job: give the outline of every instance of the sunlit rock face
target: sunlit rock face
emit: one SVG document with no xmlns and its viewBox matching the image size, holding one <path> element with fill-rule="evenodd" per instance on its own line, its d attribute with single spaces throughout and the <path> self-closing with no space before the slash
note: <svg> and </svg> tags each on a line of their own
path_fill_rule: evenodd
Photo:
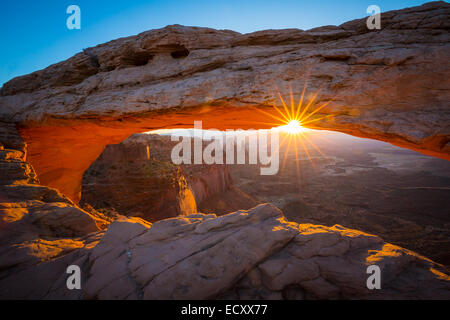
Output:
<svg viewBox="0 0 450 320">
<path fill-rule="evenodd" d="M 149 133 L 147 134 L 135 134 L 121 143 L 122 145 L 135 150 L 139 150 L 141 159 L 156 159 L 163 162 L 174 163 L 173 157 L 180 156 L 184 151 L 174 152 L 175 147 L 182 145 L 183 139 L 188 139 L 192 156 L 184 162 L 179 165 L 194 195 L 196 203 L 200 204 L 205 200 L 213 195 L 226 192 L 231 187 L 232 183 L 231 177 L 227 166 L 223 164 L 194 164 L 194 152 L 195 144 L 201 146 L 202 152 L 212 141 L 207 139 L 204 140 L 198 137 L 184 136 L 173 137 L 174 139 L 169 135 L 162 135 Z M 108 160 L 114 162 L 114 158 Z M 222 162 L 225 163 L 225 157 Z"/>
<path fill-rule="evenodd" d="M 159 159 L 153 155 L 154 147 L 148 144 L 137 143 L 133 141 L 127 140 L 120 144 L 108 145 L 99 157 L 83 175 L 81 205 L 87 203 L 99 210 L 114 210 L 121 214 L 141 217 L 149 221 L 155 221 L 166 218 L 189 214 L 197 212 L 196 202 L 192 190 L 188 184 L 181 168 L 170 161 Z"/>
<path fill-rule="evenodd" d="M 133 133 L 161 127 L 192 126 L 194 120 L 203 120 L 206 128 L 268 128 L 275 120 L 265 114 L 260 114 L 251 107 L 257 107 L 274 114 L 272 105 L 281 106 L 275 87 L 288 102 L 290 84 L 294 94 L 294 101 L 298 101 L 307 78 L 307 100 L 321 88 L 309 111 L 315 110 L 325 102 L 335 99 L 316 113 L 312 118 L 328 117 L 307 125 L 386 141 L 446 159 L 450 159 L 449 134 L 450 118 L 448 108 L 450 81 L 449 73 L 450 5 L 444 2 L 434 2 L 418 7 L 382 13 L 381 30 L 367 30 L 365 19 L 350 21 L 339 26 L 327 26 L 306 31 L 295 29 L 262 31 L 249 34 L 241 34 L 232 31 L 174 25 L 109 42 L 86 50 L 67 60 L 31 74 L 11 80 L 2 87 L 0 94 L 0 119 L 19 124 L 21 134 L 29 145 L 29 158 L 42 182 L 59 189 L 75 201 L 79 200 L 82 174 L 99 155 L 106 144 L 119 143 Z"/>
<path fill-rule="evenodd" d="M 0 224 L 0 242 L 13 242 L 18 239 L 23 240 L 30 240 L 41 237 L 45 238 L 60 237 L 72 237 L 85 235 L 103 229 L 109 223 L 100 217 L 94 217 L 75 206 L 72 201 L 55 189 L 40 185 L 33 168 L 26 160 L 26 145 L 21 139 L 15 127 L 0 122 Z"/>
<path fill-rule="evenodd" d="M 242 192 L 232 187 L 232 181 L 227 165 L 221 164 L 194 164 L 192 152 L 191 163 L 176 165 L 172 162 L 172 150 L 179 142 L 171 141 L 171 137 L 154 134 L 135 134 L 119 144 L 108 145 L 99 157 L 83 175 L 80 206 L 88 204 L 101 211 L 107 212 L 111 210 L 127 216 L 138 216 L 152 222 L 166 218 L 194 213 L 198 210 L 205 212 L 227 213 L 239 209 L 247 209 L 255 206 L 256 202 Z M 204 147 L 212 142 L 195 138 Z M 191 139 L 191 147 L 194 148 L 194 139 Z"/>
<path fill-rule="evenodd" d="M 0 122 L 0 273 L 1 283 L 0 296 L 4 299 L 9 299 L 20 296 L 24 297 L 32 293 L 36 296 L 42 296 L 46 290 L 46 280 L 51 282 L 54 274 L 64 272 L 66 266 L 64 261 L 83 255 L 83 248 L 89 244 L 95 242 L 110 222 L 99 216 L 95 216 L 83 211 L 57 190 L 49 187 L 39 185 L 34 169 L 26 160 L 26 145 L 20 137 L 14 126 Z M 39 266 L 40 262 L 60 259 L 57 263 L 51 263 L 43 268 Z M 22 273 L 27 267 L 36 271 Z"/>
<path fill-rule="evenodd" d="M 292 223 L 285 220 L 281 212 L 270 204 L 264 204 L 247 211 L 240 211 L 219 217 L 212 214 L 196 214 L 159 221 L 151 225 L 137 218 L 120 219 L 113 222 L 104 235 L 95 234 L 72 242 L 59 243 L 69 254 L 64 255 L 50 250 L 43 252 L 19 272 L 11 272 L 0 280 L 0 298 L 93 299 L 324 299 L 448 299 L 450 295 L 450 278 L 441 266 L 408 250 L 384 242 L 378 237 L 342 227 L 338 225 L 331 227 Z M 66 290 L 64 267 L 71 264 L 83 265 L 83 285 L 81 290 Z M 381 290 L 369 290 L 367 286 L 367 267 L 373 263 L 379 266 L 383 276 Z M 35 277 L 37 281 L 26 281 Z"/>
</svg>

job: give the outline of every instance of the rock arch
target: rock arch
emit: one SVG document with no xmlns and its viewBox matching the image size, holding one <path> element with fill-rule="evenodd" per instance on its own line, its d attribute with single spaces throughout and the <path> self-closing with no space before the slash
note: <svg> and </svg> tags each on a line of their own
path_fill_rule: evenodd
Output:
<svg viewBox="0 0 450 320">
<path fill-rule="evenodd" d="M 54 186 L 77 202 L 82 174 L 101 152 L 106 144 L 120 142 L 133 133 L 154 129 L 192 126 L 194 120 L 203 120 L 203 128 L 271 128 L 273 120 L 267 113 L 275 114 L 274 106 L 282 107 L 276 93 L 277 87 L 283 97 L 288 97 L 292 86 L 295 101 L 299 99 L 304 84 L 308 79 L 307 94 L 319 92 L 311 110 L 328 101 L 333 100 L 314 115 L 318 118 L 327 117 L 308 126 L 340 131 L 358 136 L 382 140 L 444 159 L 450 159 L 450 115 L 448 107 L 450 83 L 449 77 L 450 5 L 444 2 L 434 2 L 417 7 L 382 13 L 382 30 L 367 30 L 364 19 L 350 21 L 339 26 L 327 26 L 306 31 L 295 29 L 262 31 L 249 34 L 241 34 L 232 31 L 174 25 L 105 43 L 81 52 L 69 59 L 40 71 L 10 80 L 0 89 L 0 120 L 15 123 L 28 146 L 29 160 L 35 168 L 42 184 Z M 266 112 L 258 113 L 255 108 Z"/>
</svg>

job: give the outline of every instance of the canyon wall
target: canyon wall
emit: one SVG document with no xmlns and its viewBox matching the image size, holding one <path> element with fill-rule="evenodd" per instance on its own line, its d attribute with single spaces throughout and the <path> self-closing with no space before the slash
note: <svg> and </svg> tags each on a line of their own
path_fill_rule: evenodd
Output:
<svg viewBox="0 0 450 320">
<path fill-rule="evenodd" d="M 100 154 L 106 145 L 119 143 L 134 133 L 160 128 L 192 127 L 194 120 L 203 120 L 204 128 L 270 128 L 283 122 L 275 107 L 283 108 L 277 90 L 289 105 L 291 88 L 293 100 L 296 104 L 306 87 L 304 103 L 313 102 L 305 113 L 311 121 L 304 126 L 342 131 L 357 136 L 377 139 L 446 159 L 450 159 L 449 65 L 450 57 L 450 3 L 432 2 L 422 6 L 381 13 L 381 30 L 367 30 L 366 19 L 353 20 L 338 26 L 326 26 L 305 31 L 296 29 L 268 30 L 245 34 L 232 31 L 174 25 L 119 39 L 87 49 L 67 60 L 31 74 L 12 79 L 0 88 L 0 120 L 17 124 L 24 141 L 28 143 L 29 159 L 42 183 L 57 188 L 76 202 L 80 199 L 82 174 Z"/>
<path fill-rule="evenodd" d="M 217 194 L 225 193 L 232 185 L 232 180 L 227 166 L 223 164 L 194 164 L 194 149 L 196 143 L 202 146 L 202 151 L 212 142 L 196 137 L 187 137 L 190 141 L 190 145 L 191 155 L 189 163 L 181 163 L 179 166 L 182 170 L 184 176 L 188 183 L 198 205 L 209 198 Z M 145 153 L 144 158 L 149 158 L 168 163 L 173 163 L 172 154 L 174 147 L 182 142 L 182 135 L 173 142 L 170 135 L 148 134 L 134 134 L 120 144 L 134 148 L 138 148 Z M 108 161 L 114 161 L 113 158 Z M 222 162 L 225 163 L 225 158 Z"/>
<path fill-rule="evenodd" d="M 136 134 L 121 143 L 107 146 L 100 156 L 83 175 L 80 205 L 88 204 L 101 211 L 113 210 L 127 216 L 139 216 L 151 222 L 166 218 L 196 213 L 198 206 L 204 201 L 216 195 L 225 194 L 230 188 L 232 184 L 231 178 L 226 165 L 185 164 L 173 165 L 171 158 L 172 148 L 179 142 L 172 142 L 170 136 L 164 136 L 144 134 Z"/>
</svg>

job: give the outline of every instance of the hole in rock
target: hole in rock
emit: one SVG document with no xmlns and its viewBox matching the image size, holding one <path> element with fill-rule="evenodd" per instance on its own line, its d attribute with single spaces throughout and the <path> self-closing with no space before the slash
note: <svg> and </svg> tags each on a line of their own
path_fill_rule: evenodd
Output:
<svg viewBox="0 0 450 320">
<path fill-rule="evenodd" d="M 187 57 L 189 54 L 190 53 L 189 50 L 185 48 L 181 48 L 181 49 L 171 52 L 171 54 L 172 58 L 176 59 L 183 58 Z"/>
<path fill-rule="evenodd" d="M 153 55 L 147 52 L 134 52 L 132 53 L 126 57 L 122 58 L 123 63 L 127 65 L 138 66 L 142 66 L 147 64 L 153 57 Z"/>
</svg>

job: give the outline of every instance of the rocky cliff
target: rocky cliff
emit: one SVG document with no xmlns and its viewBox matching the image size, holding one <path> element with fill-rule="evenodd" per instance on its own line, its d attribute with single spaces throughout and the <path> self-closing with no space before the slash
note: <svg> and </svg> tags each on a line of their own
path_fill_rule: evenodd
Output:
<svg viewBox="0 0 450 320">
<path fill-rule="evenodd" d="M 119 143 L 133 133 L 164 127 L 192 126 L 194 120 L 203 120 L 205 128 L 262 128 L 272 126 L 274 121 L 268 114 L 277 114 L 273 106 L 282 107 L 276 89 L 288 100 L 291 85 L 294 99 L 298 101 L 305 83 L 308 102 L 317 94 L 307 113 L 317 121 L 308 125 L 386 141 L 449 160 L 449 112 L 450 4 L 443 2 L 431 2 L 422 6 L 381 13 L 381 30 L 367 30 L 366 19 L 353 20 L 338 26 L 326 26 L 305 31 L 296 29 L 261 31 L 244 35 L 233 31 L 175 25 L 116 40 L 87 49 L 69 59 L 28 75 L 8 81 L 0 90 L 0 119 L 18 124 L 22 136 L 29 145 L 29 158 L 42 182 L 61 190 L 75 201 L 79 200 L 82 174 L 100 154 L 106 144 Z"/>
<path fill-rule="evenodd" d="M 220 197 L 228 192 L 232 185 L 230 174 L 226 165 L 185 164 L 173 165 L 171 158 L 171 150 L 177 142 L 172 142 L 169 136 L 164 136 L 144 134 L 136 134 L 119 144 L 107 146 L 100 156 L 83 175 L 81 205 L 87 203 L 98 210 L 114 210 L 121 214 L 129 216 L 139 216 L 149 221 L 155 221 L 165 218 L 189 214 L 197 212 L 197 208 L 205 201 L 216 195 Z"/>
<path fill-rule="evenodd" d="M 195 164 L 193 152 L 191 154 L 190 163 L 183 163 L 179 165 L 193 193 L 195 200 L 198 205 L 217 194 L 222 194 L 228 191 L 232 185 L 232 180 L 227 165 L 223 164 Z M 148 158 L 169 163 L 173 163 L 171 156 L 173 150 L 178 141 L 172 141 L 170 135 L 146 134 L 135 134 L 121 143 L 122 144 L 128 146 L 136 147 L 145 152 L 144 158 Z M 201 139 L 197 137 L 191 138 L 191 150 L 194 150 L 195 140 L 202 145 L 202 151 L 211 141 Z"/>
</svg>

